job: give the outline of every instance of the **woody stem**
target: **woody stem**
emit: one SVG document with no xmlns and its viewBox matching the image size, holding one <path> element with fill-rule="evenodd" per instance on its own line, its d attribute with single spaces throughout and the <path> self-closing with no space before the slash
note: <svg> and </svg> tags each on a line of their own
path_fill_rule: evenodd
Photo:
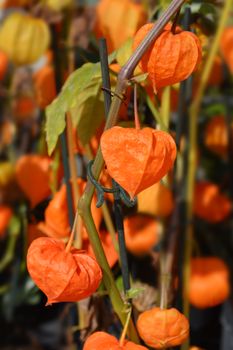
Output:
<svg viewBox="0 0 233 350">
<path fill-rule="evenodd" d="M 119 74 L 114 96 L 111 105 L 106 124 L 104 129 L 109 129 L 115 125 L 117 121 L 119 109 L 121 104 L 121 99 L 119 99 L 119 95 L 121 96 L 126 90 L 128 80 L 132 76 L 133 72 L 143 55 L 152 43 L 159 35 L 162 31 L 164 27 L 174 15 L 185 0 L 173 0 L 168 8 L 163 13 L 154 26 L 134 52 L 126 64 L 122 68 Z M 126 316 L 123 310 L 124 303 L 116 286 L 113 276 L 106 259 L 91 213 L 90 207 L 94 191 L 94 187 L 90 181 L 88 181 L 86 188 L 79 202 L 79 212 L 83 219 L 97 260 L 103 271 L 103 281 L 108 292 L 115 311 L 123 324 L 126 322 Z M 92 169 L 94 177 L 98 179 L 104 164 L 101 150 L 99 147 Z M 138 336 L 131 321 L 128 329 L 130 338 L 137 343 L 139 342 Z"/>
</svg>

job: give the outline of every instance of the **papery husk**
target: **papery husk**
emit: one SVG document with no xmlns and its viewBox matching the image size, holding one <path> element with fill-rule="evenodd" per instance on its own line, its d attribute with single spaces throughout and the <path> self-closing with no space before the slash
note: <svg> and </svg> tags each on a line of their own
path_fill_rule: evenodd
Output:
<svg viewBox="0 0 233 350">
<path fill-rule="evenodd" d="M 124 218 L 124 224 L 125 240 L 128 251 L 137 256 L 148 254 L 156 244 L 158 241 L 159 236 L 158 235 L 158 224 L 155 218 L 151 217 L 147 215 L 139 214 L 138 214 Z"/>
<path fill-rule="evenodd" d="M 142 313 L 139 317 L 137 321 L 137 327 L 139 334 L 144 341 L 147 345 L 153 348 L 160 349 L 176 346 L 181 344 L 188 338 L 189 334 L 189 323 L 185 316 L 176 309 L 175 308 L 167 309 L 161 309 L 156 307 Z"/>
<path fill-rule="evenodd" d="M 140 130 L 131 128 L 124 128 L 116 126 L 104 132 L 101 138 L 101 148 L 106 165 L 110 176 L 126 190 L 132 198 L 138 193 L 149 187 L 162 179 L 172 167 L 176 156 L 176 146 L 174 141 L 170 135 L 162 131 L 158 131 L 151 128 L 145 128 Z"/>
<path fill-rule="evenodd" d="M 157 183 L 139 193 L 137 199 L 138 199 L 137 204 L 138 202 L 138 211 L 140 212 L 149 214 L 154 215 L 160 217 L 166 217 L 170 215 L 174 207 L 174 200 L 172 194 L 172 192 L 165 186 L 161 183 Z"/>
<path fill-rule="evenodd" d="M 34 207 L 49 196 L 51 192 L 50 185 L 50 181 L 51 171 L 50 167 L 51 163 L 51 159 L 49 157 L 37 155 L 25 155 L 20 157 L 16 164 L 16 179 L 18 184 L 24 193 L 31 203 L 31 207 Z"/>
<path fill-rule="evenodd" d="M 130 341 L 125 340 L 123 346 L 119 346 L 119 341 L 114 336 L 109 334 L 105 332 L 96 332 L 87 338 L 87 339 L 84 345 L 83 350 L 148 350 L 146 347 L 136 344 Z"/>
<path fill-rule="evenodd" d="M 46 295 L 48 299 L 46 306 L 58 302 L 76 302 L 89 296 L 95 292 L 99 285 L 102 278 L 102 273 L 100 268 L 95 259 L 82 251 L 73 248 L 68 252 L 65 251 L 65 245 L 63 242 L 47 237 L 43 237 L 35 240 L 30 245 L 27 256 L 27 267 L 31 277 L 35 283 Z"/>
<path fill-rule="evenodd" d="M 180 27 L 176 27 L 175 35 L 171 31 L 171 25 L 168 24 L 160 35 L 150 47 L 143 57 L 140 63 L 140 67 L 145 73 L 148 72 L 155 93 L 160 88 L 173 85 L 187 79 L 197 68 L 201 61 L 202 55 L 202 51 L 200 41 L 196 35 L 187 31 L 182 31 Z M 134 38 L 134 50 L 139 45 L 146 35 L 152 28 L 154 24 L 150 23 L 142 27 L 136 34 Z"/>
<path fill-rule="evenodd" d="M 196 257 L 191 260 L 191 272 L 189 286 L 189 298 L 191 304 L 198 308 L 203 309 L 216 306 L 224 302 L 228 297 L 230 292 L 229 275 L 229 270 L 226 264 L 220 258 L 216 257 Z"/>
<path fill-rule="evenodd" d="M 225 219 L 230 215 L 231 209 L 231 203 L 229 199 L 225 195 L 221 193 L 219 187 L 215 184 L 207 181 L 203 181 L 196 184 L 194 194 L 194 203 L 193 210 L 195 215 L 202 219 L 207 221 L 211 223 L 216 223 L 221 221 Z"/>
</svg>

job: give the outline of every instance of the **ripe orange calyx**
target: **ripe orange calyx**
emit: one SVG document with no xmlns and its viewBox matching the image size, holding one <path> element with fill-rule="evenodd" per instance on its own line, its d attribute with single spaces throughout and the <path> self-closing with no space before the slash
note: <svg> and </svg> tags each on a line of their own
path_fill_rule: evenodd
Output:
<svg viewBox="0 0 233 350">
<path fill-rule="evenodd" d="M 94 332 L 86 341 L 83 350 L 135 350 L 147 350 L 147 348 L 143 346 L 134 343 L 130 341 L 125 340 L 124 345 L 120 346 L 119 341 L 113 336 L 107 333 L 103 332 Z"/>
<path fill-rule="evenodd" d="M 176 346 L 181 344 L 188 338 L 189 334 L 189 323 L 185 316 L 176 309 L 175 308 L 167 309 L 162 309 L 155 307 L 150 310 L 143 312 L 139 317 L 137 323 L 137 327 L 139 334 L 146 344 L 153 348 L 159 349 Z"/>
<path fill-rule="evenodd" d="M 216 116 L 214 117 L 209 121 L 205 130 L 205 134 L 204 141 L 206 147 L 214 153 L 220 156 L 226 156 L 227 154 L 229 143 L 228 136 L 227 124 L 225 119 L 224 116 L 219 115 L 221 116 Z M 231 129 L 232 134 L 233 134 L 233 130 Z"/>
<path fill-rule="evenodd" d="M 176 146 L 174 140 L 168 133 L 150 128 L 138 129 L 128 128 L 124 128 L 116 126 L 104 132 L 101 138 L 101 148 L 106 165 L 110 176 L 126 190 L 132 198 L 138 193 L 157 182 L 164 176 L 165 176 L 172 167 L 176 156 Z"/>
<path fill-rule="evenodd" d="M 124 222 L 125 240 L 127 249 L 133 254 L 138 256 L 143 255 L 149 253 L 158 241 L 158 224 L 154 218 L 148 215 L 144 214 L 138 214 L 124 218 Z"/>
<path fill-rule="evenodd" d="M 51 192 L 49 184 L 50 180 L 51 169 L 50 167 L 51 163 L 51 159 L 47 157 L 34 154 L 21 156 L 17 162 L 16 167 L 16 179 L 18 184 L 27 197 L 30 201 L 32 207 L 34 207 L 48 196 L 49 196 Z"/>
<path fill-rule="evenodd" d="M 220 259 L 216 257 L 199 257 L 191 259 L 191 273 L 189 287 L 189 297 L 191 304 L 198 308 L 202 309 L 216 306 L 220 304 L 225 301 L 228 297 L 230 292 L 229 275 L 229 270 L 225 263 Z"/>
<path fill-rule="evenodd" d="M 186 79 L 195 71 L 201 60 L 202 55 L 200 42 L 197 36 L 191 32 L 183 31 L 177 26 L 174 34 L 171 30 L 171 26 L 167 24 L 162 33 L 151 46 L 143 57 L 140 63 L 140 67 L 144 72 L 148 74 L 153 86 L 155 92 L 156 90 L 162 87 L 175 84 Z M 153 23 L 149 23 L 140 28 L 134 38 L 133 49 L 134 47 L 134 51 L 154 25 Z"/>
<path fill-rule="evenodd" d="M 42 237 L 33 241 L 28 249 L 27 260 L 27 267 L 31 277 L 35 283 L 46 295 L 48 299 L 47 305 L 59 302 L 73 302 L 81 300 L 89 296 L 95 292 L 99 285 L 102 278 L 102 272 L 98 264 L 95 259 L 87 254 L 83 251 L 73 248 L 68 253 L 65 249 L 65 244 L 61 241 L 46 237 Z"/>
<path fill-rule="evenodd" d="M 132 37 L 140 27 L 142 25 L 146 23 L 147 15 L 142 4 L 133 2 L 132 0 L 102 0 L 98 2 L 96 9 L 96 21 L 94 29 L 95 33 L 98 38 L 105 37 L 107 41 L 108 51 L 111 52 L 119 48 L 127 39 Z"/>
<path fill-rule="evenodd" d="M 229 216 L 231 209 L 232 204 L 226 195 L 221 193 L 219 188 L 216 184 L 206 181 L 196 183 L 195 188 L 194 204 L 193 208 L 194 214 L 200 218 L 207 221 L 211 223 L 216 223 L 221 221 L 225 219 Z"/>
</svg>

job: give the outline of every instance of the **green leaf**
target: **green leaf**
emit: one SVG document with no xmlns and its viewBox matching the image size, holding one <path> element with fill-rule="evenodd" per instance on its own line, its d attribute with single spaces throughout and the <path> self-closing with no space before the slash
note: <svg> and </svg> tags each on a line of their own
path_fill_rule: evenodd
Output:
<svg viewBox="0 0 233 350">
<path fill-rule="evenodd" d="M 103 95 L 101 91 L 101 81 L 99 81 L 85 89 L 85 91 L 78 97 L 76 106 L 71 110 L 71 114 L 74 126 L 76 126 L 79 138 L 82 144 L 85 145 L 89 142 L 91 138 L 95 133 L 97 129 L 101 124 L 104 119 L 104 110 Z"/>
<path fill-rule="evenodd" d="M 171 1 L 169 0 L 160 0 L 159 3 L 162 8 L 162 9 L 166 9 L 169 5 Z"/>
<path fill-rule="evenodd" d="M 87 63 L 70 75 L 63 88 L 61 92 L 55 100 L 47 107 L 46 112 L 46 138 L 48 146 L 48 153 L 51 154 L 55 147 L 59 136 L 65 128 L 65 113 L 71 108 L 75 101 L 75 99 L 86 87 L 90 82 L 93 76 L 95 76 L 97 72 L 97 64 L 91 64 Z"/>
<path fill-rule="evenodd" d="M 64 130 L 66 125 L 65 122 L 65 113 L 75 108 L 77 115 L 74 119 L 77 125 L 83 124 L 85 130 L 87 129 L 86 124 L 87 120 L 83 121 L 79 118 L 86 116 L 86 112 L 93 111 L 97 108 L 98 113 L 100 112 L 100 94 L 93 100 L 93 92 L 91 93 L 89 87 L 98 83 L 98 91 L 100 90 L 101 70 L 100 63 L 86 63 L 70 75 L 63 87 L 62 90 L 55 100 L 46 109 L 46 139 L 48 147 L 48 153 L 51 154 L 57 144 L 58 138 Z M 94 121 L 94 125 L 89 125 L 90 129 L 89 135 L 85 137 L 83 135 L 83 139 L 87 140 L 94 131 L 94 127 L 100 122 L 100 115 L 98 114 L 97 119 L 92 116 L 88 120 L 92 122 Z M 116 58 L 116 50 L 108 58 L 109 65 Z M 95 106 L 87 108 L 87 100 L 91 104 L 94 100 Z"/>
<path fill-rule="evenodd" d="M 147 78 L 148 77 L 148 73 L 143 73 L 145 74 L 142 74 L 135 76 L 130 80 L 137 83 L 139 83 L 144 82 Z"/>
<path fill-rule="evenodd" d="M 126 298 L 128 299 L 132 299 L 137 297 L 146 290 L 144 289 L 146 288 L 139 287 L 141 288 L 131 288 L 128 290 L 127 290 L 126 294 Z"/>
<path fill-rule="evenodd" d="M 132 47 L 133 45 L 133 38 L 130 38 L 125 41 L 125 42 L 116 52 L 116 59 L 120 66 L 122 66 L 127 62 L 131 55 L 133 51 Z"/>
</svg>

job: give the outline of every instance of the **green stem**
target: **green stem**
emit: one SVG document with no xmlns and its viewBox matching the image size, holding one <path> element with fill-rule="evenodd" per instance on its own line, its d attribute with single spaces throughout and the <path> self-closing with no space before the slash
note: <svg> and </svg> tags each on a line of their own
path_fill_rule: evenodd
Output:
<svg viewBox="0 0 233 350">
<path fill-rule="evenodd" d="M 161 118 L 163 122 L 164 128 L 161 125 L 161 130 L 166 131 L 169 129 L 170 113 L 170 93 L 171 89 L 170 86 L 166 86 L 168 87 L 165 87 L 162 94 L 161 109 L 161 114 L 162 118 Z"/>
<path fill-rule="evenodd" d="M 79 212 L 83 219 L 86 226 L 90 241 L 94 250 L 95 256 L 103 271 L 103 281 L 108 292 L 114 309 L 122 323 L 125 324 L 127 316 L 124 312 L 124 303 L 116 286 L 113 276 L 102 247 L 91 213 L 90 207 L 94 191 L 94 187 L 89 180 L 88 182 L 85 191 L 79 202 Z M 116 124 L 118 117 L 118 113 L 122 102 L 119 96 L 122 96 L 125 92 L 128 80 L 130 79 L 138 63 L 147 49 L 159 35 L 165 26 L 177 11 L 179 7 L 183 4 L 184 0 L 173 0 L 168 8 L 161 16 L 155 25 L 135 51 L 126 64 L 124 65 L 119 74 L 114 96 L 111 105 L 105 128 L 108 129 L 112 127 Z M 98 179 L 102 170 L 104 163 L 100 148 L 99 148 L 92 168 L 93 174 L 96 179 Z M 137 334 L 132 322 L 130 322 L 128 332 L 130 337 L 134 342 L 138 343 L 139 341 Z"/>
<path fill-rule="evenodd" d="M 115 229 L 110 213 L 110 211 L 105 201 L 102 206 L 102 209 L 104 221 L 108 232 L 110 234 L 114 247 L 118 254 L 119 256 L 119 245 L 116 237 L 116 233 Z M 87 144 L 85 148 L 85 153 L 88 159 L 91 160 L 93 159 L 93 154 L 91 149 Z"/>
<path fill-rule="evenodd" d="M 183 292 L 184 308 L 184 313 L 188 318 L 189 314 L 189 289 L 190 261 L 192 248 L 193 228 L 191 224 L 193 209 L 194 188 L 196 167 L 197 139 L 197 121 L 201 105 L 203 95 L 206 88 L 213 65 L 215 57 L 218 51 L 220 39 L 232 7 L 233 0 L 225 0 L 223 8 L 216 33 L 200 79 L 200 81 L 196 95 L 190 109 L 190 119 L 189 130 L 190 140 L 188 162 L 188 172 L 186 200 L 187 202 L 187 215 L 188 225 L 186 234 L 185 251 L 185 257 L 183 274 L 184 278 L 184 288 Z M 183 349 L 188 349 L 188 344 L 184 343 Z"/>
<path fill-rule="evenodd" d="M 160 126 L 161 130 L 167 131 L 166 127 L 163 120 L 162 119 L 160 115 L 160 114 L 156 108 L 149 95 L 145 93 L 144 94 L 146 101 L 147 105 L 149 108 L 155 120 Z"/>
<path fill-rule="evenodd" d="M 10 234 L 9 235 L 6 250 L 5 254 L 0 261 L 0 272 L 4 270 L 7 266 L 13 259 L 15 255 L 15 249 L 18 237 L 19 237 L 20 231 L 20 227 L 21 229 L 18 219 L 19 218 L 13 217 L 10 224 L 9 229 Z"/>
<path fill-rule="evenodd" d="M 122 347 L 124 346 L 125 339 L 126 335 L 130 320 L 132 311 L 132 308 L 130 308 L 130 309 L 127 316 L 126 322 L 123 329 L 119 342 L 119 346 Z"/>
</svg>

